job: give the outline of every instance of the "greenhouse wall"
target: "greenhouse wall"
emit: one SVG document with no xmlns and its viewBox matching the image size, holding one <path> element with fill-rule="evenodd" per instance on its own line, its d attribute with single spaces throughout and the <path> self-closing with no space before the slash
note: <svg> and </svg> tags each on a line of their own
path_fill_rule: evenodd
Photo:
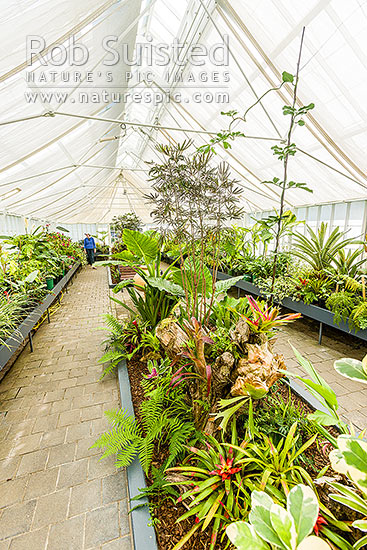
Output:
<svg viewBox="0 0 367 550">
<path fill-rule="evenodd" d="M 329 233 L 337 227 L 343 231 L 348 231 L 348 237 L 358 238 L 364 236 L 367 232 L 367 200 L 357 200 L 359 201 L 339 202 L 290 209 L 296 214 L 298 221 L 305 221 L 305 224 L 301 224 L 295 229 L 305 235 L 306 224 L 311 227 L 314 231 L 318 229 L 323 221 L 328 223 Z M 254 218 L 259 219 L 264 219 L 271 214 L 274 215 L 274 211 L 260 211 L 253 214 L 246 214 L 245 223 L 252 226 L 255 223 Z M 286 242 L 283 242 L 283 248 L 291 244 L 291 236 Z"/>
<path fill-rule="evenodd" d="M 50 224 L 50 230 L 56 230 L 57 227 L 66 229 L 68 235 L 75 241 L 83 240 L 86 232 L 92 235 L 96 235 L 98 231 L 108 231 L 108 224 L 67 224 L 63 223 L 59 225 L 57 222 L 50 222 L 46 220 L 34 218 L 27 218 L 22 216 L 5 213 L 0 213 L 0 234 L 3 235 L 10 236 L 34 231 L 39 225 Z"/>
</svg>

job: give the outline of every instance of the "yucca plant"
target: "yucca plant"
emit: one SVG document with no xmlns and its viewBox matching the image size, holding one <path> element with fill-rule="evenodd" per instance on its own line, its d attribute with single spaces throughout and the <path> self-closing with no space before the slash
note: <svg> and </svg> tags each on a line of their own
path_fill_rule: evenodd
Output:
<svg viewBox="0 0 367 550">
<path fill-rule="evenodd" d="M 354 238 L 344 238 L 348 231 L 342 231 L 338 228 L 335 228 L 328 237 L 328 223 L 322 222 L 317 232 L 313 231 L 311 227 L 306 225 L 307 235 L 303 235 L 299 233 L 294 234 L 292 242 L 292 251 L 293 255 L 301 259 L 311 266 L 313 270 L 319 272 L 324 270 L 326 271 L 330 269 L 330 265 L 336 264 L 336 259 L 340 261 L 339 252 L 350 245 L 362 243 Z"/>
</svg>

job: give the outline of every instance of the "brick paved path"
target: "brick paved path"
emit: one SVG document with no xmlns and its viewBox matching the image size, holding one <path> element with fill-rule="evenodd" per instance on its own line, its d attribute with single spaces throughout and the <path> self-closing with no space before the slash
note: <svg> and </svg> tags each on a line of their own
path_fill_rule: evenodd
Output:
<svg viewBox="0 0 367 550">
<path fill-rule="evenodd" d="M 112 375 L 102 381 L 98 380 L 103 369 L 96 361 L 102 354 L 101 341 L 106 338 L 106 332 L 93 330 L 102 325 L 101 315 L 109 311 L 110 304 L 105 267 L 94 270 L 84 268 L 64 297 L 62 306 L 52 318 L 50 325 L 44 324 L 34 338 L 35 351 L 32 355 L 28 349 L 24 350 L 10 371 L 0 383 L 0 550 L 132 550 L 128 510 L 126 472 L 116 470 L 113 457 L 99 461 L 101 451 L 88 448 L 108 426 L 103 414 L 105 410 L 119 407 L 119 397 L 116 377 Z"/>
<path fill-rule="evenodd" d="M 335 360 L 344 357 L 351 357 L 361 360 L 367 352 L 367 347 L 365 342 L 329 327 L 324 327 L 324 333 L 322 345 L 318 345 L 318 324 L 308 319 L 304 318 L 293 323 L 283 328 L 275 345 L 275 350 L 284 355 L 287 369 L 300 375 L 306 375 L 299 367 L 289 342 L 310 361 L 319 373 L 335 391 L 339 405 L 339 411 L 345 420 L 353 422 L 357 428 L 362 429 L 367 428 L 367 385 L 350 380 L 338 374 L 333 367 Z"/>
</svg>

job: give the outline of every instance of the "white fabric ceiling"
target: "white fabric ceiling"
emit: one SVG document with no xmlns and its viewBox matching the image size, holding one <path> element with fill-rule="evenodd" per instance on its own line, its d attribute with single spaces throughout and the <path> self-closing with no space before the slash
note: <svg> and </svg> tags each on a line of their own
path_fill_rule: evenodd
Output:
<svg viewBox="0 0 367 550">
<path fill-rule="evenodd" d="M 300 73 L 299 102 L 316 104 L 305 125 L 295 132 L 294 140 L 301 151 L 290 162 L 290 178 L 306 182 L 315 192 L 291 191 L 286 195 L 289 207 L 367 198 L 366 154 L 367 135 L 365 98 L 367 94 L 367 0 L 256 0 L 245 2 L 238 0 L 142 0 L 99 1 L 7 0 L 3 4 L 0 27 L 3 43 L 0 59 L 1 122 L 43 114 L 49 111 L 63 112 L 179 128 L 174 130 L 129 126 L 124 131 L 116 124 L 57 115 L 0 126 L 2 150 L 0 172 L 0 208 L 15 213 L 66 222 L 107 222 L 116 214 L 133 210 L 147 222 L 150 216 L 143 195 L 149 188 L 145 161 L 157 159 L 154 143 L 193 138 L 197 146 L 209 141 L 209 134 L 187 133 L 181 129 L 207 130 L 214 133 L 226 127 L 226 118 L 220 115 L 221 110 L 237 109 L 241 113 L 269 88 L 278 84 L 282 71 L 295 72 L 302 26 L 307 26 Z M 221 41 L 224 34 L 229 36 L 229 66 L 219 69 L 228 71 L 230 80 L 226 83 L 200 82 L 199 73 L 219 70 L 207 61 L 204 68 L 186 64 L 183 83 L 167 84 L 167 76 L 181 70 L 173 62 L 167 67 L 139 66 L 140 74 L 152 69 L 153 83 L 140 82 L 134 89 L 155 92 L 163 89 L 166 95 L 180 91 L 182 100 L 155 105 L 142 101 L 82 103 L 75 100 L 86 81 L 68 88 L 69 96 L 66 103 L 27 103 L 24 98 L 25 91 L 46 90 L 45 85 L 26 83 L 25 48 L 26 36 L 33 34 L 43 36 L 48 44 L 67 40 L 69 34 L 88 47 L 91 56 L 83 70 L 98 72 L 107 53 L 102 49 L 102 39 L 107 35 L 118 35 L 120 43 L 172 43 L 176 37 L 187 45 L 199 42 L 210 46 Z M 270 149 L 272 141 L 239 138 L 230 150 L 218 149 L 217 160 L 226 159 L 233 168 L 233 174 L 244 187 L 244 206 L 250 211 L 270 209 L 277 204 L 278 190 L 261 182 L 281 175 L 281 167 Z M 272 92 L 249 115 L 246 124 L 237 128 L 252 136 L 280 139 L 285 136 L 289 119 L 282 115 L 282 106 L 290 101 L 290 91 L 283 87 L 281 92 Z M 110 91 L 120 91 L 127 86 L 125 72 L 131 68 L 120 63 L 107 69 L 114 73 Z M 198 92 L 229 93 L 229 104 L 193 102 L 193 94 Z M 35 76 L 56 68 L 32 65 Z M 185 82 L 188 73 L 194 74 L 195 82 Z M 75 67 L 63 65 L 63 71 L 75 71 Z M 54 86 L 59 92 L 63 85 L 58 79 Z"/>
</svg>

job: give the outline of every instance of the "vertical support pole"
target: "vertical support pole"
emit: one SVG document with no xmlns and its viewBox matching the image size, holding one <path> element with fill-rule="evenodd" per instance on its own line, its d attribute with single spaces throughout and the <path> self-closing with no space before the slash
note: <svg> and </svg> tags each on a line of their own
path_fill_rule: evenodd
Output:
<svg viewBox="0 0 367 550">
<path fill-rule="evenodd" d="M 323 324 L 324 323 L 320 322 L 319 329 L 319 335 L 318 342 L 320 346 L 322 342 L 323 328 Z"/>
<path fill-rule="evenodd" d="M 241 290 L 238 286 L 237 288 L 237 298 L 239 299 L 241 294 Z"/>
<path fill-rule="evenodd" d="M 49 308 L 47 308 L 47 315 L 48 323 L 50 323 L 50 317 Z"/>
<path fill-rule="evenodd" d="M 32 332 L 30 330 L 29 334 L 29 338 L 30 350 L 33 354 L 34 349 L 33 344 Z"/>
</svg>

